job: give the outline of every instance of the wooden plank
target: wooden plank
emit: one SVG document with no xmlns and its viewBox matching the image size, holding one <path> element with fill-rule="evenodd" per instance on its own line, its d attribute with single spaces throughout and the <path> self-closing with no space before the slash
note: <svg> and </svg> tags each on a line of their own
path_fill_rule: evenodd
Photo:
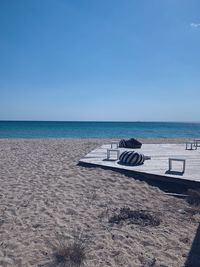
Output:
<svg viewBox="0 0 200 267">
<path fill-rule="evenodd" d="M 151 158 L 150 160 L 146 160 L 144 164 L 139 166 L 127 166 L 119 164 L 117 161 L 107 160 L 107 151 L 111 146 L 110 144 L 106 144 L 92 151 L 79 161 L 81 163 L 86 163 L 91 165 L 95 165 L 105 167 L 136 172 L 138 172 L 166 177 L 192 181 L 199 182 L 200 184 L 200 149 L 194 150 L 185 150 L 185 144 L 143 144 L 142 149 L 129 149 L 119 148 L 121 154 L 124 150 L 136 151 L 142 153 L 146 156 L 150 156 Z M 168 169 L 168 157 L 179 158 L 186 158 L 186 169 L 184 174 L 180 175 L 173 173 L 167 173 Z M 178 170 L 182 168 L 181 162 L 173 162 L 174 170 Z"/>
</svg>

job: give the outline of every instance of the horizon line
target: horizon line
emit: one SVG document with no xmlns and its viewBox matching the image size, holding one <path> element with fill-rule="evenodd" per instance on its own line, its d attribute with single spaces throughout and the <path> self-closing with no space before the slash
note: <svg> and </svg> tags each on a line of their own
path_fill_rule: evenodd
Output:
<svg viewBox="0 0 200 267">
<path fill-rule="evenodd" d="M 156 120 L 155 121 L 149 120 L 139 120 L 133 121 L 125 120 L 121 121 L 115 120 L 81 120 L 17 120 L 1 120 L 0 118 L 0 122 L 84 122 L 82 123 L 87 122 L 104 123 L 200 123 L 200 121 L 167 121 L 168 120 L 164 121 Z"/>
</svg>

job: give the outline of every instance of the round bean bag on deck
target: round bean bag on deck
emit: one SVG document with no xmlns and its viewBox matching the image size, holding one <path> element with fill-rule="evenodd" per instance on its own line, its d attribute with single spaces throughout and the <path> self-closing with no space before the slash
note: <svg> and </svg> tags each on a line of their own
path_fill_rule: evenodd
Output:
<svg viewBox="0 0 200 267">
<path fill-rule="evenodd" d="M 119 142 L 119 147 L 132 148 L 141 148 L 142 144 L 142 143 L 137 140 L 133 138 L 127 140 L 123 139 Z"/>
<path fill-rule="evenodd" d="M 140 165 L 144 163 L 144 155 L 133 151 L 125 151 L 120 155 L 119 159 L 119 163 L 121 164 L 133 166 Z"/>
</svg>

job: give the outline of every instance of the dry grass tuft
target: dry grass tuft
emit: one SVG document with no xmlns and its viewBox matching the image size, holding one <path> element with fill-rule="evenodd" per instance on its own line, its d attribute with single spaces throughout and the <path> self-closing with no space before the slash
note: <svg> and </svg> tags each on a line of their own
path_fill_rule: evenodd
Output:
<svg viewBox="0 0 200 267">
<path fill-rule="evenodd" d="M 86 247 L 85 240 L 80 237 L 74 236 L 73 241 L 59 240 L 54 246 L 53 261 L 54 259 L 54 266 L 61 267 L 78 267 L 83 266 L 85 265 L 86 257 Z"/>
<path fill-rule="evenodd" d="M 200 206 L 200 190 L 197 190 L 189 189 L 187 193 L 188 193 L 187 200 L 188 203 L 193 206 Z"/>
<path fill-rule="evenodd" d="M 114 215 L 110 218 L 109 219 L 109 223 L 118 224 L 123 221 L 127 221 L 130 224 L 137 224 L 143 226 L 156 226 L 160 225 L 161 221 L 159 217 L 152 213 L 152 212 L 144 210 L 132 210 L 128 207 L 124 207 L 120 209 L 119 213 Z"/>
</svg>

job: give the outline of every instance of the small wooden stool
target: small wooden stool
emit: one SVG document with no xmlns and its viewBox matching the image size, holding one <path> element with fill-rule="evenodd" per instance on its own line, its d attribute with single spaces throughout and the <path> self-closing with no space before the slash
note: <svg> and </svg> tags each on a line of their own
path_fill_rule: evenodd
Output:
<svg viewBox="0 0 200 267">
<path fill-rule="evenodd" d="M 185 172 L 186 160 L 187 159 L 173 158 L 169 158 L 169 171 L 172 171 L 172 161 L 179 161 L 183 163 L 183 172 L 182 170 L 183 174 Z"/>
<path fill-rule="evenodd" d="M 191 150 L 195 149 L 196 151 L 197 147 L 196 145 L 195 142 L 189 141 L 188 141 L 186 143 L 186 150 Z M 189 149 L 188 147 L 189 145 Z"/>
<path fill-rule="evenodd" d="M 111 141 L 111 149 L 113 149 L 113 147 L 117 149 L 119 146 L 119 142 L 115 141 Z"/>
<path fill-rule="evenodd" d="M 107 159 L 109 160 L 111 156 L 111 152 L 113 154 L 112 152 L 116 153 L 116 160 L 120 159 L 119 158 L 120 152 L 118 149 L 107 149 Z"/>
<path fill-rule="evenodd" d="M 200 147 L 200 139 L 194 139 L 194 145 L 196 148 L 197 150 L 197 147 Z"/>
</svg>

